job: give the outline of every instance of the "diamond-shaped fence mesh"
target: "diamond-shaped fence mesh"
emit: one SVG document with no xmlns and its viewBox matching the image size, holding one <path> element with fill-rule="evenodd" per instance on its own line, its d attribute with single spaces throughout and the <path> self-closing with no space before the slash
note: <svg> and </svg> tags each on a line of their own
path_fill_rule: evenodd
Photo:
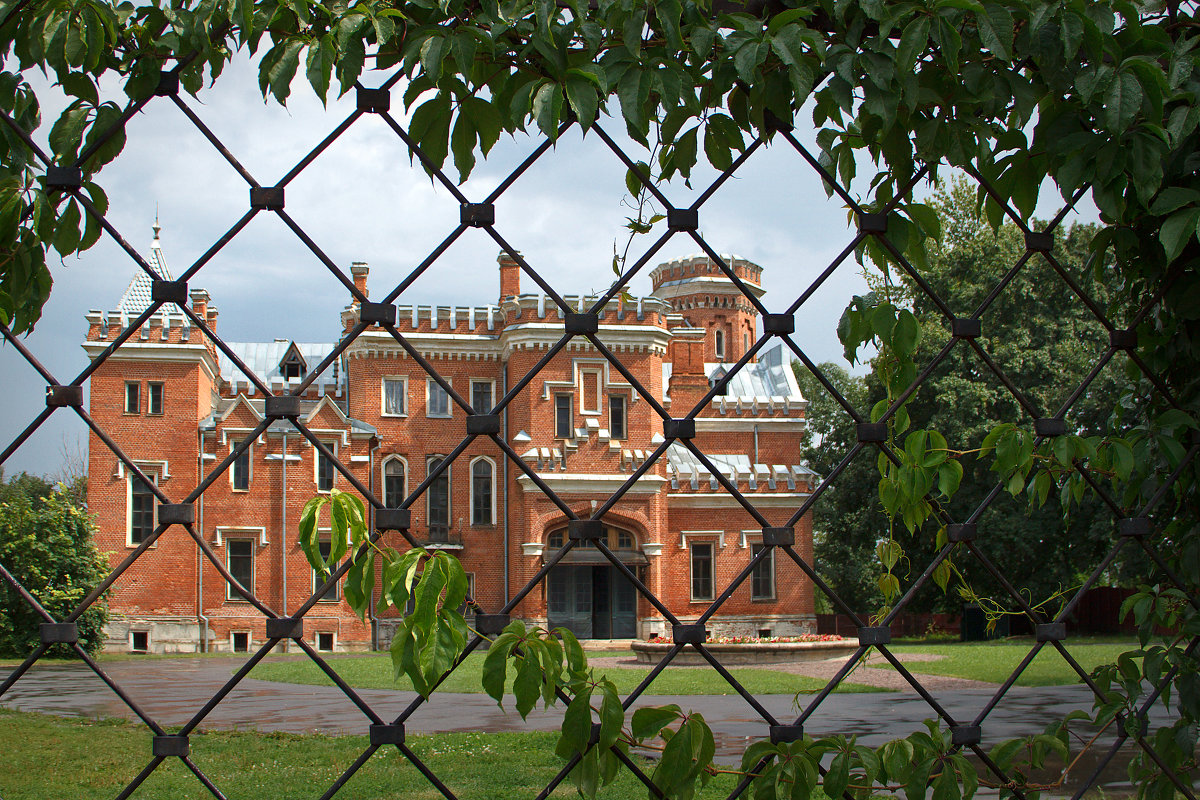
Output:
<svg viewBox="0 0 1200 800">
<path fill-rule="evenodd" d="M 1003 494 L 997 485 L 965 519 L 955 519 L 943 508 L 934 508 L 939 521 L 949 527 L 949 540 L 927 564 L 921 565 L 884 619 L 868 620 L 835 593 L 814 567 L 803 522 L 855 459 L 898 458 L 881 433 L 880 422 L 886 422 L 951 353 L 967 353 L 986 380 L 1004 386 L 1023 415 L 1012 421 L 1033 426 L 1039 441 L 1067 433 L 1070 410 L 1109 361 L 1128 359 L 1159 392 L 1170 398 L 1167 386 L 1134 352 L 1131 332 L 1142 318 L 1155 312 L 1151 302 L 1131 319 L 1115 323 L 1053 254 L 1052 245 L 1068 213 L 1064 211 L 1040 230 L 1032 230 L 997 196 L 1007 215 L 1025 234 L 1025 251 L 977 308 L 950 308 L 888 237 L 887 216 L 909 197 L 926 172 L 919 172 L 889 208 L 867 212 L 820 163 L 792 131 L 781 131 L 769 147 L 786 151 L 813 170 L 823 185 L 852 211 L 857 224 L 840 252 L 800 295 L 763 302 L 756 280 L 701 232 L 706 203 L 768 145 L 755 140 L 739 159 L 686 207 L 672 203 L 671 187 L 660 188 L 640 174 L 646 189 L 664 210 L 667 226 L 636 259 L 630 259 L 610 289 L 594 298 L 561 294 L 554 266 L 523 255 L 520 243 L 505 236 L 505 218 L 517 211 L 504 205 L 507 193 L 535 163 L 556 158 L 549 139 L 536 144 L 521 163 L 486 196 L 469 196 L 428 160 L 406 131 L 402 119 L 390 110 L 389 96 L 400 84 L 399 72 L 377 88 L 357 87 L 357 108 L 277 181 L 267 185 L 225 145 L 205 120 L 205 109 L 178 92 L 177 70 L 164 74 L 159 93 L 148 101 L 132 104 L 117 127 L 125 126 L 146 104 L 173 104 L 228 166 L 245 181 L 248 197 L 246 213 L 175 279 L 161 273 L 153 258 L 147 258 L 91 204 L 72 176 L 72 168 L 53 167 L 31 137 L 8 118 L 4 121 L 38 151 L 51 186 L 76 198 L 129 257 L 129 264 L 149 277 L 147 305 L 126 316 L 93 320 L 91 365 L 76 377 L 56 376 L 46 369 L 22 339 L 0 326 L 5 340 L 35 369 L 47 385 L 46 406 L 0 453 L 1 465 L 53 414 L 75 414 L 90 428 L 92 439 L 91 464 L 111 463 L 122 478 L 121 487 L 136 486 L 147 499 L 150 516 L 143 538 L 133 539 L 108 576 L 67 616 L 55 620 L 2 564 L 0 577 L 42 620 L 40 645 L 0 683 L 2 699 L 56 643 L 69 644 L 116 697 L 149 728 L 146 763 L 117 795 L 128 797 L 166 760 L 179 759 L 208 794 L 224 798 L 222 790 L 191 757 L 189 739 L 220 705 L 238 702 L 230 697 L 259 662 L 283 641 L 315 663 L 341 691 L 347 703 L 361 711 L 361 730 L 370 735 L 370 746 L 358 757 L 338 766 L 342 773 L 328 786 L 313 787 L 313 794 L 334 797 L 380 748 L 395 748 L 416 767 L 440 796 L 456 798 L 452 776 L 437 775 L 404 740 L 405 723 L 427 703 L 418 697 L 398 714 L 383 714 L 374 702 L 348 684 L 320 650 L 332 649 L 329 641 L 311 638 L 313 621 L 325 614 L 325 603 L 351 565 L 346 561 L 324 581 L 316 580 L 303 604 L 290 609 L 264 578 L 256 587 L 252 573 L 239 573 L 232 556 L 219 554 L 222 531 L 202 528 L 205 494 L 219 481 L 240 482 L 247 458 L 267 433 L 292 435 L 292 442 L 311 449 L 318 489 L 338 484 L 363 496 L 372 508 L 372 536 L 401 544 L 462 548 L 461 529 L 456 540 L 448 510 L 437 506 L 436 497 L 444 497 L 452 477 L 459 484 L 465 474 L 474 478 L 473 465 L 483 464 L 478 492 L 498 492 L 495 468 L 501 462 L 510 487 L 545 499 L 541 512 L 548 528 L 568 529 L 570 535 L 548 538 L 541 562 L 523 572 L 513 569 L 513 584 L 490 600 L 472 599 L 480 629 L 493 632 L 504 620 L 526 614 L 532 602 L 560 589 L 548 585 L 556 565 L 581 563 L 608 566 L 633 588 L 639 617 L 656 619 L 670 646 L 643 682 L 623 699 L 627 710 L 644 697 L 653 680 L 685 651 L 695 651 L 712 670 L 712 679 L 724 681 L 745 701 L 743 712 L 761 720 L 759 736 L 785 741 L 805 727 L 816 729 L 830 696 L 868 648 L 876 648 L 926 705 L 926 711 L 952 730 L 955 744 L 973 752 L 998 784 L 1011 780 L 989 757 L 983 744 L 991 711 L 1007 702 L 1015 682 L 1040 651 L 1054 649 L 1099 697 L 1102 693 L 1065 643 L 1065 623 L 1085 592 L 1094 585 L 1123 550 L 1141 549 L 1154 562 L 1163 580 L 1185 587 L 1156 549 L 1154 513 L 1179 473 L 1161 476 L 1160 489 L 1139 508 L 1126 508 L 1094 474 L 1082 473 L 1112 513 L 1112 527 L 1121 531 L 1102 560 L 1081 569 L 1088 577 L 1053 617 L 1032 606 L 1028 595 L 1006 578 L 1003 554 L 992 551 L 985 531 L 976 529 L 979 519 Z M 184 546 L 188 538 L 226 586 L 228 600 L 240 603 L 242 619 L 229 625 L 266 630 L 265 639 L 233 630 L 230 642 L 249 653 L 246 662 L 179 727 L 169 732 L 78 645 L 75 622 L 110 589 L 121 587 L 136 564 L 149 563 L 154 570 L 170 564 L 165 554 Z M 395 158 L 412 153 L 428 168 L 437 187 L 461 206 L 460 221 L 414 268 L 376 301 L 370 300 L 354 269 L 348 275 L 286 210 L 288 185 L 320 159 L 324 151 L 371 115 L 379 118 L 395 135 Z M 886 249 L 917 290 L 923 303 L 943 314 L 950 337 L 927 359 L 913 384 L 900 394 L 881 420 L 870 420 L 868 408 L 857 408 L 841 394 L 805 350 L 804 342 L 794 333 L 796 316 L 805 314 L 812 299 L 834 272 L 856 270 L 853 254 L 870 238 Z M 255 355 L 234 347 L 215 332 L 215 319 L 190 289 L 203 274 L 204 268 L 235 239 L 246 235 L 247 225 L 259 215 L 275 215 L 312 256 L 310 263 L 326 271 L 330 290 L 349 293 L 353 301 L 343 318 L 345 329 L 334 347 L 298 355 L 311 360 L 284 382 L 266 380 L 254 365 Z M 858 628 L 859 648 L 822 690 L 801 700 L 799 713 L 782 717 L 744 688 L 706 645 L 706 625 L 716 620 L 738 591 L 744 591 L 763 564 L 789 563 L 839 612 L 850 616 Z M 1037 640 L 1022 663 L 971 718 L 954 716 L 890 648 L 891 626 L 920 590 L 929 585 L 939 564 L 950 556 L 988 574 L 1005 593 L 1005 601 L 1027 617 Z M 776 343 L 802 363 L 858 429 L 858 440 L 833 469 L 788 495 L 798 498 L 782 509 L 776 503 L 765 507 L 754 489 L 759 483 L 793 487 L 810 477 L 751 463 L 747 475 L 706 448 L 696 424 L 726 410 L 728 387 Z M 177 490 L 140 437 L 153 435 L 123 423 L 118 430 L 92 416 L 102 389 L 92 382 L 90 412 L 83 402 L 82 387 L 112 363 L 128 364 L 131 350 L 155 343 L 187 341 L 205 351 L 209 360 L 225 367 L 221 392 L 227 398 L 254 398 L 240 406 L 226 404 L 227 411 L 244 415 L 243 421 L 225 426 L 223 454 L 202 459 L 202 478 L 188 491 Z M 744 315 L 761 320 L 747 346 L 740 346 L 736 332 L 727 336 L 720 374 L 705 374 L 690 406 L 666 402 L 667 377 L 644 368 L 644 354 L 612 332 L 622 319 L 680 312 L 681 308 L 652 308 L 622 296 L 622 289 L 634 278 L 645 275 L 668 242 L 690 239 L 712 270 L 706 277 L 729 287 Z M 1015 276 L 1035 262 L 1044 262 L 1110 335 L 1108 346 L 1084 381 L 1056 406 L 1045 407 L 1013 383 L 985 345 L 990 306 L 1006 291 Z M 733 570 L 707 573 L 707 585 L 692 584 L 691 595 L 710 599 L 681 608 L 661 595 L 668 578 L 630 560 L 619 541 L 605 538 L 604 528 L 585 524 L 613 520 L 648 477 L 656 479 L 670 492 L 685 495 L 703 489 L 724 495 L 744 518 L 740 530 L 721 534 L 733 537 L 751 529 L 763 544 Z M 624 386 L 621 426 L 633 428 L 631 408 L 638 405 L 642 429 L 619 438 L 614 430 L 605 431 L 624 472 L 620 481 L 588 489 L 590 502 L 580 502 L 579 490 L 561 477 L 571 473 L 561 452 L 538 446 L 525 452 L 530 437 L 500 427 L 499 420 L 522 397 L 534 397 L 553 404 L 558 396 L 549 369 L 585 352 L 593 372 L 581 372 L 578 386 L 561 387 L 566 392 L 600 392 L 599 376 Z M 430 424 L 413 413 L 403 421 L 404 435 L 413 445 L 406 462 L 394 461 L 394 472 L 380 472 L 380 480 L 365 476 L 361 464 L 366 460 L 345 435 L 330 431 L 321 414 L 348 416 L 345 405 L 321 408 L 320 398 L 344 401 L 329 376 L 345 369 L 347 354 L 369 338 L 370 347 L 410 361 L 403 387 L 406 396 L 425 396 L 431 416 L 446 416 L 435 437 L 424 430 Z M 440 319 L 441 308 L 403 308 L 398 319 L 396 304 L 416 281 L 425 276 L 451 288 L 457 281 L 451 245 L 473 228 L 483 232 L 501 251 L 502 270 L 510 269 L 514 287 L 521 277 L 532 281 L 544 295 L 533 310 L 515 307 L 507 312 L 492 307 L 470 320 Z M 516 350 L 522 359 L 512 358 L 506 382 L 476 391 L 454 368 L 467 351 L 439 352 L 428 343 L 440 324 L 461 325 L 466 339 L 494 330 L 493 314 L 515 313 L 540 332 L 542 347 Z M 636 170 L 635 160 L 599 123 L 592 131 L 612 154 L 612 170 Z M 1121 732 L 1080 791 L 1093 782 L 1129 736 Z M 657 793 L 643 765 L 622 755 L 625 766 L 653 793 Z M 579 761 L 578 757 L 566 763 L 539 797 L 550 794 Z M 130 402 L 110 374 L 103 373 L 116 403 Z M 1137 744 L 1153 761 L 1162 762 L 1147 738 L 1133 734 Z M 1190 784 L 1167 769 L 1179 792 L 1195 800 Z M 671 547 L 684 533 L 673 529 L 654 546 Z M 387 397 L 374 399 L 377 416 L 386 414 Z M 484 641 L 477 636 L 470 641 L 463 658 L 479 648 Z M 253 528 L 254 514 L 245 506 L 243 528 Z M 1197 445 L 1190 446 L 1180 470 L 1196 456 Z M 746 793 L 748 778 L 730 793 L 731 798 Z M 562 442 L 577 436 L 571 419 Z M 133 404 L 163 402 L 159 399 L 134 397 Z M 985 192 L 992 192 L 980 175 L 972 177 Z M 286 470 L 290 456 L 283 450 L 278 463 Z M 174 333 L 160 320 L 176 318 Z M 424 529 L 410 522 L 423 512 Z M 1144 720 L 1153 696 L 1138 711 Z M 375 373 L 373 388 L 389 373 Z M 217 514 L 221 504 L 212 502 L 209 514 Z M 400 406 L 390 409 L 398 416 L 408 409 Z M 694 706 L 703 710 L 704 700 L 697 696 Z M 772 403 L 769 398 L 752 398 L 750 402 Z M 259 619 L 247 623 L 253 608 Z M 106 409 L 103 419 L 118 419 Z M 558 424 L 553 414 L 542 421 Z M 223 546 L 232 548 L 234 539 L 227 538 Z M 635 443 L 646 449 L 630 452 Z M 127 147 L 139 146 L 134 136 Z M 425 470 L 418 460 L 428 457 Z M 802 610 L 782 608 L 783 614 Z"/>
</svg>

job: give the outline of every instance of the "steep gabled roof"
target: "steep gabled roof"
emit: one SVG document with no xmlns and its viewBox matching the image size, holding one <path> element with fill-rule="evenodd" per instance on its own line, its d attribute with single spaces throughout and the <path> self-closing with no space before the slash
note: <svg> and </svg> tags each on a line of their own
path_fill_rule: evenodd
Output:
<svg viewBox="0 0 1200 800">
<path fill-rule="evenodd" d="M 133 318 L 141 314 L 152 304 L 152 277 L 139 268 L 119 301 L 117 309 Z M 173 280 L 161 247 L 160 233 L 161 227 L 157 223 L 153 226 L 154 236 L 152 240 L 148 264 L 161 280 Z"/>
</svg>

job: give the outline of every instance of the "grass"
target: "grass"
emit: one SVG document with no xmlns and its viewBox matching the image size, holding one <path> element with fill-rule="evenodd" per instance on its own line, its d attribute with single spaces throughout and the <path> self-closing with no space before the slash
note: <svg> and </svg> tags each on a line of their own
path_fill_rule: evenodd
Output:
<svg viewBox="0 0 1200 800">
<path fill-rule="evenodd" d="M 115 796 L 151 761 L 151 734 L 142 726 L 111 720 L 70 720 L 45 715 L 0 710 L 0 796 L 7 800 L 66 800 Z M 320 796 L 367 747 L 367 737 L 283 734 L 236 731 L 192 734 L 190 741 L 192 761 L 228 797 L 249 800 Z M 556 733 L 460 733 L 408 737 L 407 744 L 461 800 L 527 800 L 547 785 L 563 764 L 553 754 Z M 442 796 L 396 748 L 388 746 L 377 751 L 337 794 L 338 798 L 432 800 Z M 179 759 L 168 757 L 135 792 L 137 800 L 175 800 L 213 797 Z M 599 795 L 605 800 L 643 800 L 648 790 L 626 769 L 619 779 Z M 733 776 L 717 776 L 700 795 L 704 798 L 725 798 L 733 788 Z M 552 796 L 559 799 L 578 796 L 569 782 L 562 783 Z M 642 764 L 649 775 L 653 765 Z"/>
<path fill-rule="evenodd" d="M 394 682 L 390 655 L 377 655 L 328 658 L 328 662 L 348 684 L 356 688 L 412 690 L 412 685 L 405 676 Z M 647 690 L 650 695 L 731 695 L 735 692 L 710 666 L 699 667 L 670 667 L 657 677 Z M 729 670 L 751 694 L 789 694 L 818 691 L 825 686 L 825 681 L 770 669 L 740 667 Z M 263 680 L 312 685 L 332 685 L 330 680 L 313 662 L 307 660 L 281 661 L 257 665 L 249 677 Z M 482 693 L 481 674 L 484 654 L 472 653 L 446 680 L 438 690 L 449 692 Z M 648 666 L 597 669 L 612 679 L 623 696 L 633 690 L 651 670 Z M 838 691 L 865 692 L 880 690 L 859 684 L 842 684 Z M 614 653 L 596 652 L 588 656 L 630 656 L 628 651 Z"/>
<path fill-rule="evenodd" d="M 910 662 L 906 665 L 913 672 L 964 678 L 1000 684 L 1006 680 L 1034 646 L 1034 641 L 1029 639 L 1020 641 L 985 642 L 920 645 L 893 645 L 890 649 L 897 654 L 916 653 L 940 655 L 942 660 Z M 1017 680 L 1016 685 L 1030 687 L 1080 684 L 1079 676 L 1052 646 L 1047 644 Z M 1115 662 L 1119 654 L 1139 647 L 1135 641 L 1126 640 L 1120 643 L 1065 642 L 1066 648 L 1088 673 L 1099 665 Z M 891 669 L 891 664 L 874 662 L 873 667 Z"/>
</svg>

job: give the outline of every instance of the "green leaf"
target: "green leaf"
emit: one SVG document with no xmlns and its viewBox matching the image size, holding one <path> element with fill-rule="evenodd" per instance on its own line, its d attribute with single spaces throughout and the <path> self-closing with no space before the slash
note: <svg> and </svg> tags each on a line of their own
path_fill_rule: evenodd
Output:
<svg viewBox="0 0 1200 800">
<path fill-rule="evenodd" d="M 1136 116 L 1141 106 L 1144 94 L 1141 85 L 1133 73 L 1126 71 L 1121 71 L 1116 75 L 1105 96 L 1104 118 L 1106 127 L 1113 133 L 1119 134 L 1124 132 Z"/>
<path fill-rule="evenodd" d="M 645 707 L 635 710 L 631 720 L 631 730 L 634 738 L 639 741 L 644 741 L 658 735 L 662 728 L 678 719 L 682 716 L 680 706 L 673 704 L 659 707 Z"/>
<path fill-rule="evenodd" d="M 1174 212 L 1162 225 L 1160 239 L 1168 261 L 1174 261 L 1183 250 L 1187 243 L 1196 232 L 1198 222 L 1200 222 L 1200 208 L 1193 207 Z"/>
<path fill-rule="evenodd" d="M 569 104 L 581 126 L 586 131 L 595 122 L 598 112 L 599 100 L 595 83 L 581 78 L 571 77 L 566 84 L 566 93 Z"/>
<path fill-rule="evenodd" d="M 471 173 L 475 165 L 475 159 L 474 152 L 477 132 L 471 118 L 466 114 L 460 111 L 453 126 L 450 144 L 455 166 L 459 173 L 461 180 L 465 181 Z"/>
<path fill-rule="evenodd" d="M 898 314 L 894 328 L 891 334 L 892 339 L 891 344 L 893 350 L 900 358 L 908 358 L 913 354 L 920 339 L 920 327 L 914 314 L 907 309 L 901 309 Z"/>
<path fill-rule="evenodd" d="M 299 526 L 299 544 L 311 566 L 316 570 L 324 570 L 326 566 L 325 561 L 319 550 L 319 543 L 316 536 L 316 525 L 320 510 L 330 499 L 326 496 L 319 496 L 310 499 L 305 505 L 302 511 Z"/>
<path fill-rule="evenodd" d="M 996 4 L 985 4 L 983 12 L 977 12 L 975 16 L 981 41 L 986 48 L 1007 63 L 1012 61 L 1012 48 L 1015 26 L 1013 16 L 1007 8 Z"/>
<path fill-rule="evenodd" d="M 482 686 L 485 692 L 495 700 L 502 707 L 506 678 L 508 659 L 512 648 L 517 639 L 513 633 L 502 633 L 491 644 L 484 659 L 482 671 Z"/>
<path fill-rule="evenodd" d="M 529 712 L 533 709 L 540 694 L 541 678 L 541 672 L 537 657 L 526 651 L 536 640 L 526 640 L 521 647 L 526 649 L 525 655 L 520 658 L 515 679 L 513 685 L 513 693 L 516 701 L 515 706 L 522 719 L 526 718 Z"/>
<path fill-rule="evenodd" d="M 921 15 L 914 18 L 905 28 L 897 48 L 895 59 L 896 68 L 901 71 L 906 71 L 914 68 L 919 57 L 924 51 L 928 43 L 930 20 L 928 16 Z"/>
</svg>

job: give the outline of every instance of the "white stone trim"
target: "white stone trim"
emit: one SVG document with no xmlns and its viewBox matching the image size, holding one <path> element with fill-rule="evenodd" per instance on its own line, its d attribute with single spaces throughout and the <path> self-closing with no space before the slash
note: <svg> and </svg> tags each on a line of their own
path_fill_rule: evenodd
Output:
<svg viewBox="0 0 1200 800">
<path fill-rule="evenodd" d="M 257 533 L 259 545 L 263 547 L 267 546 L 269 543 L 267 536 L 266 528 L 262 526 L 216 526 L 213 544 L 218 547 L 222 546 L 225 538 L 227 538 L 230 532 L 235 534 L 240 533 Z"/>
<path fill-rule="evenodd" d="M 692 531 L 680 531 L 680 549 L 689 550 L 689 539 L 711 540 L 715 539 L 720 549 L 725 549 L 725 530 L 692 530 Z"/>
</svg>

